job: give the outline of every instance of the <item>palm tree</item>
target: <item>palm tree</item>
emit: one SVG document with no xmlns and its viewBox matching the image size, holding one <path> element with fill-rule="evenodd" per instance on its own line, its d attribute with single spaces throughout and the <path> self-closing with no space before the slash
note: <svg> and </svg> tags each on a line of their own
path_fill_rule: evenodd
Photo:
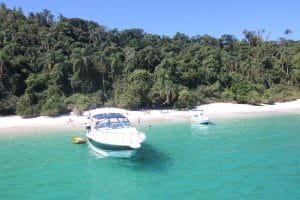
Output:
<svg viewBox="0 0 300 200">
<path fill-rule="evenodd" d="M 106 94 L 105 81 L 105 74 L 107 71 L 108 62 L 105 56 L 104 52 L 100 51 L 99 50 L 93 60 L 94 62 L 94 64 L 98 72 L 100 72 L 102 75 L 102 90 L 103 94 L 102 94 L 105 98 Z"/>
<path fill-rule="evenodd" d="M 161 97 L 165 99 L 165 101 L 161 104 L 164 105 L 170 105 L 176 97 L 176 93 L 174 87 L 173 87 L 170 85 L 166 85 L 164 89 L 160 91 L 160 93 Z"/>
<path fill-rule="evenodd" d="M 103 39 L 105 32 L 104 28 L 98 25 L 98 24 L 97 24 L 92 23 L 88 24 L 88 30 L 89 36 L 88 35 L 89 43 L 90 44 L 92 44 L 94 48 L 95 47 L 96 47 L 100 40 L 101 41 Z"/>
<path fill-rule="evenodd" d="M 125 59 L 123 54 L 119 52 L 115 53 L 114 52 L 111 56 L 110 67 L 110 72 L 113 83 L 115 83 L 117 79 L 119 74 L 121 74 L 124 66 L 123 67 L 123 62 Z"/>
<path fill-rule="evenodd" d="M 172 102 L 176 97 L 175 85 L 173 83 L 170 78 L 170 74 L 167 72 L 168 71 L 160 66 L 156 69 L 155 74 L 156 78 L 157 90 L 159 91 L 160 97 L 164 99 L 164 103 L 163 101 L 162 105 L 168 105 L 172 104 Z"/>
<path fill-rule="evenodd" d="M 285 35 L 288 35 L 292 33 L 293 32 L 289 29 L 286 29 L 284 32 Z"/>
<path fill-rule="evenodd" d="M 72 52 L 71 57 L 70 55 L 70 60 L 73 66 L 73 72 L 79 72 L 81 74 L 85 74 L 83 73 L 88 72 L 88 67 L 90 63 L 90 59 L 85 48 L 75 48 Z"/>
<path fill-rule="evenodd" d="M 289 52 L 289 48 L 290 44 L 289 45 L 288 35 L 292 33 L 293 32 L 289 29 L 287 29 L 284 31 L 284 35 L 286 35 L 286 38 L 283 39 L 286 41 L 287 46 L 285 45 L 281 46 L 283 47 L 281 50 L 281 59 L 282 67 L 283 71 L 285 66 L 285 70 L 288 77 L 289 75 L 289 65 L 291 58 L 289 57 L 291 57 Z"/>
<path fill-rule="evenodd" d="M 54 62 L 55 57 L 53 52 L 52 51 L 48 51 L 44 54 L 44 58 L 42 59 L 43 65 L 44 66 L 46 71 L 50 72 L 52 69 L 55 63 L 54 64 L 55 60 Z"/>
</svg>

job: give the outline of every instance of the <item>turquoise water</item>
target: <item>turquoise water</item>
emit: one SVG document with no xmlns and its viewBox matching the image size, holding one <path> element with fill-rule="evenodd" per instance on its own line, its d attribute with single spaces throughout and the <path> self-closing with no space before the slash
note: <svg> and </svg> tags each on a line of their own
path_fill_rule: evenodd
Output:
<svg viewBox="0 0 300 200">
<path fill-rule="evenodd" d="M 239 199 L 300 199 L 300 115 L 288 115 L 284 116 L 259 117 L 219 120 L 206 126 L 192 125 L 188 122 L 176 121 L 165 124 L 152 124 L 151 127 L 145 125 L 138 128 L 146 132 L 148 139 L 137 156 L 131 159 L 102 158 L 96 155 L 85 145 L 75 145 L 71 143 L 71 137 L 79 133 L 83 135 L 84 131 L 59 130 L 49 131 L 33 131 L 28 134 L 0 134 L 0 199 L 7 200 L 29 199 L 34 200 L 62 199 L 66 200 L 83 199 L 95 200 L 100 199 Z"/>
</svg>

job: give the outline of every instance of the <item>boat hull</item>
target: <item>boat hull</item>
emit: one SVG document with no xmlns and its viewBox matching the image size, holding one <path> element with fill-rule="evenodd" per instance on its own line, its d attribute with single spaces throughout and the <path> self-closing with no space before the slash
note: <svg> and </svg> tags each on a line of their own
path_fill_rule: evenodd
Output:
<svg viewBox="0 0 300 200">
<path fill-rule="evenodd" d="M 191 120 L 195 123 L 202 124 L 208 124 L 209 122 L 209 120 Z"/>
<path fill-rule="evenodd" d="M 191 120 L 192 122 L 200 124 L 209 124 L 210 122 L 210 118 L 206 116 L 202 116 L 204 117 L 192 117 Z"/>
<path fill-rule="evenodd" d="M 106 157 L 107 156 L 123 158 L 128 158 L 132 157 L 136 154 L 137 150 L 128 146 L 114 145 L 106 144 L 98 142 L 92 139 L 88 138 L 88 143 L 91 149 L 93 149 L 96 153 L 101 154 L 101 155 Z"/>
</svg>

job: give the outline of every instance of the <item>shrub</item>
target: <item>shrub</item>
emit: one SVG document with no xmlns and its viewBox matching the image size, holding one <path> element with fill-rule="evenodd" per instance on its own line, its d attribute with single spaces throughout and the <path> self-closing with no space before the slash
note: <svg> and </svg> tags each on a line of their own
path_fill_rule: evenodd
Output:
<svg viewBox="0 0 300 200">
<path fill-rule="evenodd" d="M 32 97 L 30 95 L 26 94 L 25 94 L 19 98 L 17 103 L 16 110 L 16 114 L 19 115 L 20 115 L 25 118 L 31 117 L 35 117 L 39 115 L 39 112 L 37 106 L 38 105 L 32 104 Z"/>
<path fill-rule="evenodd" d="M 66 99 L 65 100 L 65 104 L 68 110 L 76 110 L 77 114 L 81 114 L 84 111 L 92 108 L 96 108 L 97 106 L 101 105 L 102 102 L 100 94 L 98 93 L 99 92 L 88 95 L 86 95 L 78 93 L 72 95 Z"/>
<path fill-rule="evenodd" d="M 177 101 L 176 101 L 174 106 L 177 108 L 191 109 L 192 108 L 196 105 L 197 102 L 196 97 L 194 94 L 194 93 L 191 92 L 186 89 L 184 89 L 180 91 L 178 96 Z"/>
<path fill-rule="evenodd" d="M 52 96 L 46 100 L 46 101 L 42 106 L 42 110 L 41 114 L 43 115 L 52 116 L 57 116 L 66 112 L 67 110 L 67 109 L 64 102 L 64 97 L 61 97 L 57 95 L 54 95 Z"/>
<path fill-rule="evenodd" d="M 129 84 L 122 84 L 120 83 L 115 85 L 114 96 L 114 102 L 118 107 L 125 108 L 137 108 L 141 103 L 141 99 L 140 95 L 136 94 L 137 91 L 136 91 L 134 87 L 133 87 Z"/>
<path fill-rule="evenodd" d="M 222 93 L 221 96 L 222 100 L 227 101 L 233 101 L 235 96 L 234 94 L 230 89 L 226 88 Z"/>
<path fill-rule="evenodd" d="M 16 111 L 16 106 L 18 99 L 16 96 L 12 95 L 6 98 L 1 100 L 0 103 L 0 114 L 4 114 L 5 115 L 10 114 L 14 114 Z"/>
<path fill-rule="evenodd" d="M 247 103 L 254 105 L 258 105 L 261 101 L 261 97 L 257 91 L 255 90 L 253 90 L 249 92 L 246 97 L 247 99 Z"/>
<path fill-rule="evenodd" d="M 219 82 L 217 82 L 211 85 L 202 85 L 197 88 L 197 96 L 198 102 L 202 103 L 206 103 L 210 101 L 212 99 L 217 99 L 221 96 L 220 95 L 221 86 Z"/>
</svg>

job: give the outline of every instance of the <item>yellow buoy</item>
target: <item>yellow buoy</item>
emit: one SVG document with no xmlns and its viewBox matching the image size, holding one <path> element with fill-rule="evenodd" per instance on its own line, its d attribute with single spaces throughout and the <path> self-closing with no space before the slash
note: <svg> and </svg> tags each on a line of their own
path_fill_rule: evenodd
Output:
<svg viewBox="0 0 300 200">
<path fill-rule="evenodd" d="M 87 141 L 83 138 L 79 137 L 73 137 L 72 140 L 73 143 L 76 144 L 85 144 L 86 142 Z"/>
</svg>

